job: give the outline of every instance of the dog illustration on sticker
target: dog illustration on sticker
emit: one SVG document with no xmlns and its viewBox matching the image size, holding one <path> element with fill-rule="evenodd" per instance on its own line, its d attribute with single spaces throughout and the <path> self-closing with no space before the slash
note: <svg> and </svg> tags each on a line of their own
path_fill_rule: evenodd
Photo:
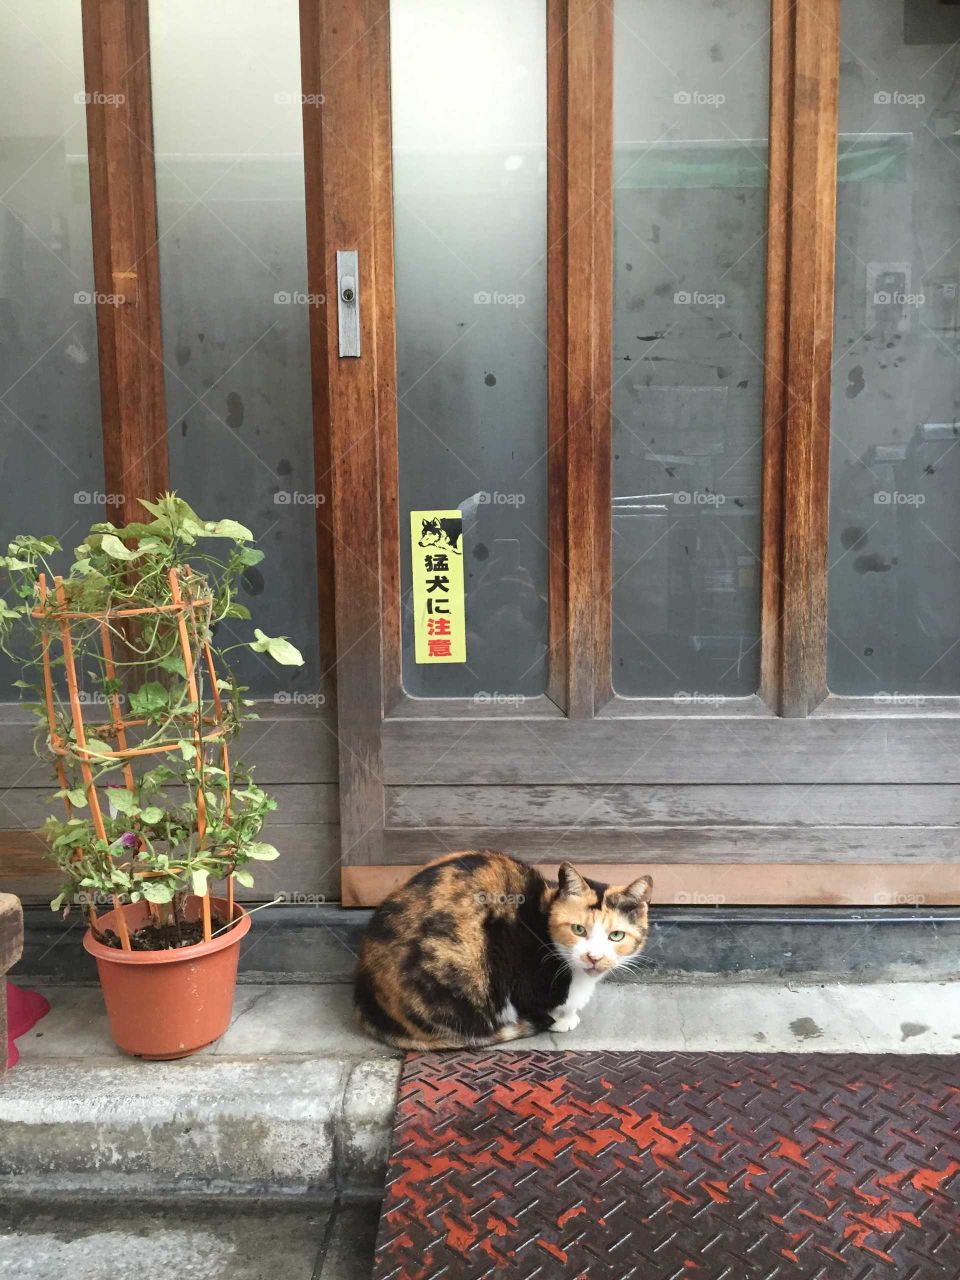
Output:
<svg viewBox="0 0 960 1280">
<path fill-rule="evenodd" d="M 460 546 L 463 522 L 462 517 L 448 518 L 437 517 L 422 520 L 421 536 L 418 543 L 419 547 L 424 548 L 430 547 L 447 549 L 458 555 L 462 554 Z"/>
</svg>

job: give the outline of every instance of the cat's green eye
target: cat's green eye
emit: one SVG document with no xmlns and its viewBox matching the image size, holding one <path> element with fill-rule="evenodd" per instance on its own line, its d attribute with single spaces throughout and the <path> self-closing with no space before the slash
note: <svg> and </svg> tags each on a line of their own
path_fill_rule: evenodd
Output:
<svg viewBox="0 0 960 1280">
<path fill-rule="evenodd" d="M 571 925 L 572 932 L 578 936 L 586 936 L 587 929 L 581 924 L 576 923 Z"/>
<path fill-rule="evenodd" d="M 608 937 L 611 942 L 618 942 L 623 940 L 625 933 L 623 930 L 616 930 L 609 933 Z"/>
</svg>

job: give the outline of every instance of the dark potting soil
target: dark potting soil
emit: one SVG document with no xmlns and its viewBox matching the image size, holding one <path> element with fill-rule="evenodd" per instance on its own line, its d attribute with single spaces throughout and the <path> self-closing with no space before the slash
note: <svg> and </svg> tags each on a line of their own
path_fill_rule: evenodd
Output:
<svg viewBox="0 0 960 1280">
<path fill-rule="evenodd" d="M 179 935 L 176 928 L 173 924 L 159 926 L 153 923 L 148 924 L 130 934 L 131 949 L 137 951 L 159 951 L 190 946 L 203 942 L 203 926 L 201 920 L 180 922 Z M 97 935 L 97 941 L 109 947 L 121 950 L 122 946 L 119 936 L 111 929 Z M 212 931 L 215 933 L 226 925 L 226 920 L 212 916 Z"/>
</svg>

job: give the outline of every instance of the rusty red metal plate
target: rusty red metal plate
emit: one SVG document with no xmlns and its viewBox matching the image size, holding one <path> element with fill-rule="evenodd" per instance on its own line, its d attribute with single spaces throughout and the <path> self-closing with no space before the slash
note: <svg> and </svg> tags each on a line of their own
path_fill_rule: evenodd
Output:
<svg viewBox="0 0 960 1280">
<path fill-rule="evenodd" d="M 407 1056 L 403 1071 L 373 1280 L 469 1280 L 497 1276 L 544 1280 L 753 1280 L 848 1280 L 960 1278 L 960 1072 L 956 1058 L 923 1056 L 717 1055 L 592 1052 L 481 1052 Z"/>
</svg>

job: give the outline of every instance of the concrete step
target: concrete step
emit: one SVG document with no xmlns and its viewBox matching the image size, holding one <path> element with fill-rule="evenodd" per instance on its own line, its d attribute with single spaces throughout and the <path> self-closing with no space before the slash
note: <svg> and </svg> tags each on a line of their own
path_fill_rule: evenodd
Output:
<svg viewBox="0 0 960 1280">
<path fill-rule="evenodd" d="M 245 986 L 238 989 L 232 1025 L 220 1042 L 196 1056 L 171 1063 L 144 1063 L 119 1053 L 110 1040 L 99 989 L 48 987 L 52 1012 L 18 1043 L 23 1057 L 0 1090 L 0 1187 L 9 1195 L 89 1194 L 146 1197 L 168 1195 L 331 1196 L 382 1187 L 400 1063 L 399 1055 L 363 1037 L 353 1026 L 350 985 L 330 983 L 294 986 Z M 515 1042 L 504 1049 L 614 1048 L 627 1050 L 885 1052 L 957 1054 L 960 1043 L 960 982 L 784 985 L 718 982 L 660 983 L 603 986 L 575 1032 Z"/>
<path fill-rule="evenodd" d="M 136 1202 L 71 1199 L 67 1200 L 12 1201 L 0 1206 L 0 1280 L 137 1280 L 157 1276 L 180 1280 L 287 1280 L 370 1280 L 379 1212 L 378 1199 L 328 1203 L 233 1200 L 221 1197 L 214 1201 Z"/>
</svg>

